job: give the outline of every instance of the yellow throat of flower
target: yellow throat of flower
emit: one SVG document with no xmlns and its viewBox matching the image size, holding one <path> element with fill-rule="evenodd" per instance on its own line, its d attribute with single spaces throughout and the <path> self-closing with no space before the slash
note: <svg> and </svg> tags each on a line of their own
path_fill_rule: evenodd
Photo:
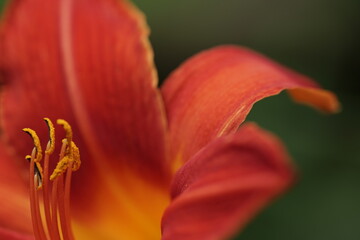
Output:
<svg viewBox="0 0 360 240">
<path fill-rule="evenodd" d="M 78 170 L 81 163 L 79 150 L 72 140 L 72 130 L 70 125 L 64 120 L 58 118 L 57 124 L 62 125 L 66 133 L 66 138 L 62 140 L 60 155 L 57 165 L 49 177 L 49 161 L 51 156 L 55 149 L 55 129 L 50 119 L 44 118 L 49 130 L 49 140 L 45 151 L 43 168 L 40 163 L 43 157 L 43 154 L 39 137 L 34 130 L 27 128 L 22 129 L 30 135 L 34 143 L 34 147 L 31 154 L 25 157 L 30 163 L 29 173 L 30 191 L 30 204 L 34 235 L 37 240 L 45 240 L 49 239 L 54 240 L 74 240 L 71 226 L 70 211 L 70 189 L 72 172 Z M 39 198 L 42 190 L 43 207 L 45 219 L 43 222 L 40 208 L 41 202 Z"/>
</svg>

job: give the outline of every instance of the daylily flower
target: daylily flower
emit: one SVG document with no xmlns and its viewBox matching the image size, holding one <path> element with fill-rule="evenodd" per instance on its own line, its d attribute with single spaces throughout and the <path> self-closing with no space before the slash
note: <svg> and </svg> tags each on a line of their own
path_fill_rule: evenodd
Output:
<svg viewBox="0 0 360 240">
<path fill-rule="evenodd" d="M 46 220 L 46 214 L 41 213 L 42 222 L 31 217 L 30 205 L 43 207 L 41 196 L 50 197 L 51 191 L 35 190 L 40 184 L 39 166 L 30 163 L 30 173 L 34 172 L 35 176 L 29 175 L 29 164 L 23 157 L 31 153 L 34 144 L 20 132 L 26 126 L 36 131 L 42 144 L 48 142 L 49 130 L 41 119 L 65 119 L 72 126 L 73 138 L 64 143 L 76 143 L 80 152 L 82 164 L 79 170 L 73 173 L 71 184 L 71 219 L 60 220 L 62 224 L 69 225 L 75 239 L 191 239 L 224 239 L 238 232 L 266 205 L 290 186 L 294 177 L 294 171 L 283 145 L 275 136 L 252 123 L 243 123 L 254 103 L 287 89 L 293 99 L 329 113 L 338 111 L 338 104 L 335 96 L 304 76 L 287 69 L 259 54 L 245 48 L 234 46 L 221 46 L 202 52 L 188 60 L 170 75 L 159 90 L 152 50 L 148 40 L 148 29 L 141 12 L 125 0 L 12 0 L 2 18 L 0 41 L 1 100 L 0 189 L 0 239 L 33 239 L 40 228 L 51 231 L 64 231 L 61 225 L 55 230 Z M 56 153 L 62 152 L 62 160 L 67 150 L 60 150 L 61 130 L 56 129 L 55 153 L 49 157 L 51 170 L 57 165 Z M 42 179 L 50 183 L 69 173 L 64 173 L 51 179 Z M 28 159 L 36 162 L 38 149 Z M 64 209 L 58 208 L 58 215 L 65 214 Z M 30 201 L 34 193 L 40 195 Z M 64 239 L 70 239 L 65 232 Z M 29 195 L 29 183 L 32 188 Z"/>
</svg>

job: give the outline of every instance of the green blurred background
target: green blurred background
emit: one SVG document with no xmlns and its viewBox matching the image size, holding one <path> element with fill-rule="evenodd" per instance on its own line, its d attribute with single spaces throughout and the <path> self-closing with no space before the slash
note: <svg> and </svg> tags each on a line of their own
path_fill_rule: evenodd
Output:
<svg viewBox="0 0 360 240">
<path fill-rule="evenodd" d="M 360 63 L 359 59 L 360 51 L 360 0 L 354 0 L 272 0 L 184 0 L 180 1 L 158 0 L 135 0 L 134 2 L 145 12 L 152 31 L 151 37 L 160 78 L 162 80 L 185 59 L 202 50 L 220 44 L 238 44 L 252 48 L 290 67 L 314 78 L 324 87 L 335 92 L 342 103 L 342 111 L 339 115 L 326 116 L 306 107 L 293 104 L 284 93 L 264 100 L 255 106 L 248 119 L 275 133 L 283 139 L 299 169 L 300 179 L 298 183 L 290 192 L 279 199 L 257 216 L 236 239 L 267 240 L 310 240 L 314 239 L 339 240 L 360 240 L 360 114 L 359 110 L 360 96 Z M 2 6 L 5 0 L 0 0 Z"/>
</svg>

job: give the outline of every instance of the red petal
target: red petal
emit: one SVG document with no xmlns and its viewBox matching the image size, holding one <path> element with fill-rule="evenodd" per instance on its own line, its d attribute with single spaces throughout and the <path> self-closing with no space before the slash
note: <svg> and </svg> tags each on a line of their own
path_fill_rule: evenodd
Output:
<svg viewBox="0 0 360 240">
<path fill-rule="evenodd" d="M 29 194 L 23 177 L 26 176 L 21 167 L 21 162 L 17 162 L 16 159 L 11 157 L 8 150 L 1 141 L 0 143 L 0 207 L 0 239 L 14 239 L 12 238 L 5 238 L 6 234 L 16 237 L 19 233 L 28 235 L 32 234 L 32 226 L 30 214 L 30 209 Z M 9 234 L 14 231 L 13 235 Z M 24 158 L 23 162 L 27 161 Z"/>
<path fill-rule="evenodd" d="M 253 216 L 271 200 L 286 189 L 293 180 L 293 170 L 285 151 L 277 138 L 252 124 L 248 124 L 241 127 L 236 134 L 219 138 L 208 145 L 185 164 L 176 174 L 172 188 L 172 194 L 173 200 L 163 216 L 162 223 L 163 240 L 172 240 L 183 239 L 192 240 L 223 239 L 232 235 L 238 230 L 243 228 Z"/>
<path fill-rule="evenodd" d="M 316 108 L 330 112 L 337 111 L 338 103 L 335 96 L 330 92 L 319 89 L 315 83 L 305 77 L 295 73 L 250 50 L 233 46 L 224 46 L 205 51 L 190 59 L 181 66 L 166 80 L 162 90 L 167 112 L 172 143 L 175 158 L 186 160 L 212 139 L 219 136 L 235 131 L 241 122 L 243 122 L 255 102 L 278 93 L 285 89 L 291 89 L 291 93 L 297 101 L 310 104 Z M 184 156 L 176 155 L 180 153 Z"/>
<path fill-rule="evenodd" d="M 37 0 L 13 1 L 7 13 L 0 37 L 1 60 L 0 65 L 5 83 L 2 96 L 2 119 L 5 136 L 21 158 L 32 150 L 32 143 L 20 131 L 24 126 L 36 129 L 44 144 L 48 137 L 47 128 L 41 119 L 45 117 L 66 119 L 73 127 L 75 140 L 83 157 L 83 165 L 75 177 L 76 194 L 86 199 L 83 191 L 89 191 L 95 195 L 96 189 L 83 187 L 96 180 L 100 184 L 96 176 L 97 170 L 121 182 L 121 170 L 128 172 L 128 168 L 145 170 L 153 178 L 163 178 L 166 170 L 164 147 L 165 118 L 159 92 L 157 88 L 157 80 L 152 57 L 152 51 L 147 40 L 148 32 L 142 14 L 126 1 L 112 0 Z"/>
<path fill-rule="evenodd" d="M 0 227 L 0 239 L 9 240 L 34 240 L 34 237 L 30 235 L 26 234 L 24 234 L 16 232 L 6 229 Z"/>
</svg>

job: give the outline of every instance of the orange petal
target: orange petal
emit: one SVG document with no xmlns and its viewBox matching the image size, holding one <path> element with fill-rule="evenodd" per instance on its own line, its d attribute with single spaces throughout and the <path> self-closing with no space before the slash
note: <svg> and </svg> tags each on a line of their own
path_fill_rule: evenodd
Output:
<svg viewBox="0 0 360 240">
<path fill-rule="evenodd" d="M 93 194 L 97 193 L 96 189 L 82 187 L 94 179 L 98 170 L 110 175 L 116 175 L 121 182 L 122 175 L 116 170 L 125 168 L 138 169 L 141 174 L 146 173 L 150 178 L 163 179 L 166 172 L 166 166 L 164 145 L 165 121 L 161 98 L 157 88 L 157 78 L 153 62 L 152 51 L 147 38 L 149 32 L 141 13 L 125 0 L 23 0 L 11 2 L 1 29 L 0 42 L 1 56 L 0 67 L 5 84 L 2 89 L 2 119 L 5 136 L 21 158 L 32 150 L 32 142 L 23 139 L 19 130 L 26 126 L 37 130 L 39 137 L 46 143 L 48 136 L 47 129 L 41 119 L 45 117 L 66 119 L 73 127 L 75 141 L 79 147 L 84 160 L 75 182 L 76 194 L 86 196 L 84 191 L 89 191 Z"/>
<path fill-rule="evenodd" d="M 338 107 L 338 102 L 333 94 L 319 88 L 316 83 L 279 65 L 263 56 L 247 49 L 233 46 L 223 46 L 202 52 L 187 61 L 171 74 L 161 89 L 166 106 L 173 149 L 174 158 L 187 160 L 192 155 L 214 138 L 235 131 L 244 120 L 251 109 L 254 103 L 266 97 L 274 95 L 286 89 L 291 89 L 291 93 L 297 101 L 309 104 L 324 111 L 335 112 Z"/>
<path fill-rule="evenodd" d="M 293 181 L 293 170 L 288 156 L 279 140 L 272 135 L 251 124 L 246 124 L 235 134 L 222 137 L 213 141 L 192 158 L 178 171 L 173 182 L 172 191 L 173 200 L 163 216 L 162 225 L 163 240 L 195 240 L 226 239 L 241 229 L 270 201 L 284 191 Z"/>
<path fill-rule="evenodd" d="M 30 214 L 29 195 L 24 179 L 26 173 L 22 169 L 22 163 L 27 163 L 23 158 L 23 162 L 19 162 L 14 158 L 10 156 L 9 149 L 0 141 L 0 207 L 0 239 L 19 239 L 22 234 L 28 235 L 32 235 L 32 226 Z M 2 237 L 9 235 L 9 238 Z M 14 238 L 10 237 L 14 235 Z M 15 237 L 19 235 L 19 238 Z"/>
<path fill-rule="evenodd" d="M 336 100 L 336 96 L 331 92 L 324 90 L 318 89 L 314 89 L 308 88 L 310 89 L 302 88 L 297 88 L 293 89 L 288 89 L 290 95 L 293 99 L 295 101 L 300 103 L 304 103 L 309 105 L 317 107 L 320 110 L 326 113 L 335 113 L 339 111 L 340 109 L 340 105 L 338 101 Z"/>
</svg>

